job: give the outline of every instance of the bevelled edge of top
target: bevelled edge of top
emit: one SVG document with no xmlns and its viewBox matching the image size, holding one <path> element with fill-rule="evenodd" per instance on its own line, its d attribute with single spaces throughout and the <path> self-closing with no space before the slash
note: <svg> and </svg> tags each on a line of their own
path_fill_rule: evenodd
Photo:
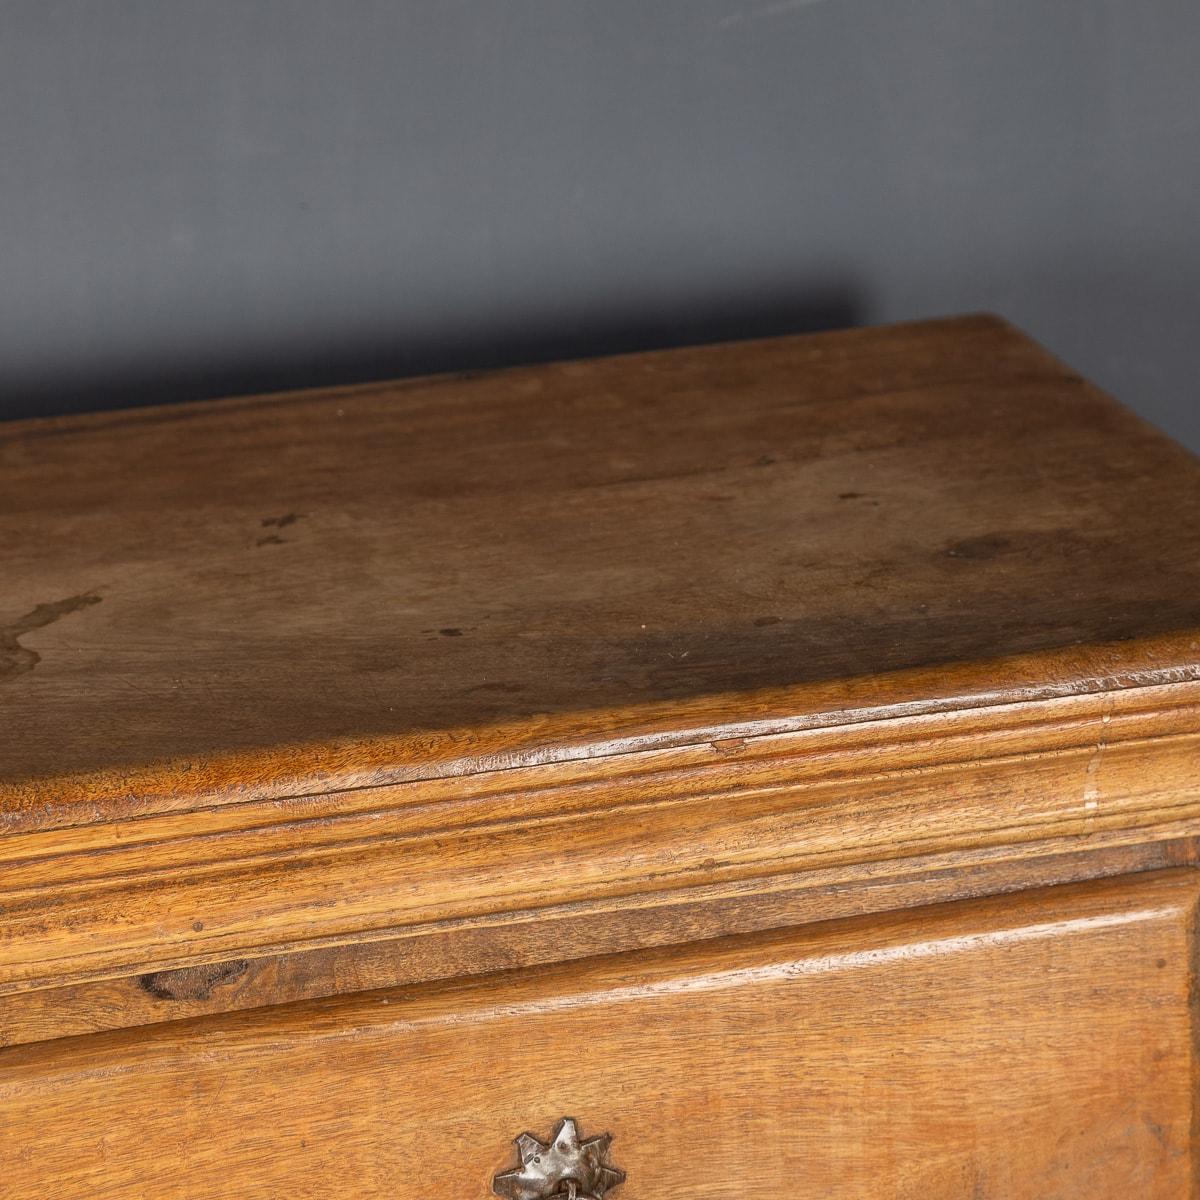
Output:
<svg viewBox="0 0 1200 1200">
<path fill-rule="evenodd" d="M 152 764 L 88 775 L 0 782 L 0 837 L 264 802 L 298 802 L 424 782 L 503 777 L 505 791 L 520 786 L 521 774 L 568 766 L 586 776 L 590 764 L 634 763 L 653 752 L 738 743 L 812 731 L 832 733 L 871 724 L 881 747 L 904 738 L 907 726 L 976 711 L 984 724 L 1028 712 L 1031 724 L 1045 720 L 1041 710 L 1053 701 L 1073 699 L 1103 713 L 1110 696 L 1153 690 L 1156 708 L 1195 707 L 1195 684 L 1200 682 L 1200 630 L 1131 641 L 1042 651 L 986 662 L 966 662 L 800 686 L 542 717 L 483 728 L 423 731 L 390 738 L 334 741 L 308 746 L 266 746 L 256 751 Z M 723 763 L 715 761 L 707 768 L 719 776 Z"/>
</svg>

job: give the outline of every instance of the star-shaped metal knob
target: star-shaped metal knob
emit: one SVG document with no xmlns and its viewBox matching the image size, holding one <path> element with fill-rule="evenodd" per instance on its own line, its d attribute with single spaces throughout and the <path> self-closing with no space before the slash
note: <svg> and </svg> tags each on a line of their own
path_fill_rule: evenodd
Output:
<svg viewBox="0 0 1200 1200">
<path fill-rule="evenodd" d="M 528 1132 L 515 1139 L 520 1161 L 520 1166 L 495 1175 L 492 1190 L 509 1200 L 546 1200 L 560 1195 L 568 1200 L 602 1200 L 606 1192 L 624 1181 L 625 1173 L 607 1162 L 606 1157 L 612 1137 L 607 1133 L 581 1141 L 575 1120 L 563 1117 L 547 1144 Z"/>
</svg>

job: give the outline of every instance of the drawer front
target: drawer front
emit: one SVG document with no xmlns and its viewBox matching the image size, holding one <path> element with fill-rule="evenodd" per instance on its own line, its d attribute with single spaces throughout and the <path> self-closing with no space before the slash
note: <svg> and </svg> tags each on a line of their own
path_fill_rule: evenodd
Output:
<svg viewBox="0 0 1200 1200">
<path fill-rule="evenodd" d="M 715 1200 L 726 1197 L 1098 1200 L 1178 1200 L 1192 1189 L 1193 1036 L 1190 1012 L 1195 875 L 1174 871 L 732 940 L 591 960 L 584 963 L 47 1043 L 0 1052 L 0 1194 L 26 1200 L 193 1199 L 485 1200 L 497 1175 L 520 1165 L 514 1137 L 529 1130 L 544 1147 L 567 1116 L 582 1140 L 611 1133 L 606 1161 L 620 1171 L 593 1178 L 591 1190 L 619 1200 Z"/>
</svg>

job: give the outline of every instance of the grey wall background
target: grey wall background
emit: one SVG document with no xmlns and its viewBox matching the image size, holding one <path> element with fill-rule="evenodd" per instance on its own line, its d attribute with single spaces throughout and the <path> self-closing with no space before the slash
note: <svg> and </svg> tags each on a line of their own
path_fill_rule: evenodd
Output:
<svg viewBox="0 0 1200 1200">
<path fill-rule="evenodd" d="M 981 309 L 1000 310 L 1177 437 L 1200 447 L 1200 5 L 1194 0 L 120 0 L 6 0 L 0 12 L 0 414 L 11 416 L 193 397 Z"/>
</svg>

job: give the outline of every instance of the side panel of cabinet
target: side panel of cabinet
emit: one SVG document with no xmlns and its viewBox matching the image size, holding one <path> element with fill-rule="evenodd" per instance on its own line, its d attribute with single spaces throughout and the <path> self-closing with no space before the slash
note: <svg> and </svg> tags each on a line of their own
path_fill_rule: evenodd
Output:
<svg viewBox="0 0 1200 1200">
<path fill-rule="evenodd" d="M 583 1134 L 613 1133 L 611 1157 L 629 1176 L 611 1200 L 817 1199 L 1176 1200 L 1194 1194 L 1192 962 L 1196 877 L 1180 870 L 647 953 L 621 955 L 558 967 L 48 1043 L 0 1052 L 0 1195 L 28 1200 L 297 1200 L 485 1200 L 494 1174 L 515 1162 L 511 1138 L 527 1129 L 547 1137 L 560 1117 L 575 1117 Z"/>
</svg>

